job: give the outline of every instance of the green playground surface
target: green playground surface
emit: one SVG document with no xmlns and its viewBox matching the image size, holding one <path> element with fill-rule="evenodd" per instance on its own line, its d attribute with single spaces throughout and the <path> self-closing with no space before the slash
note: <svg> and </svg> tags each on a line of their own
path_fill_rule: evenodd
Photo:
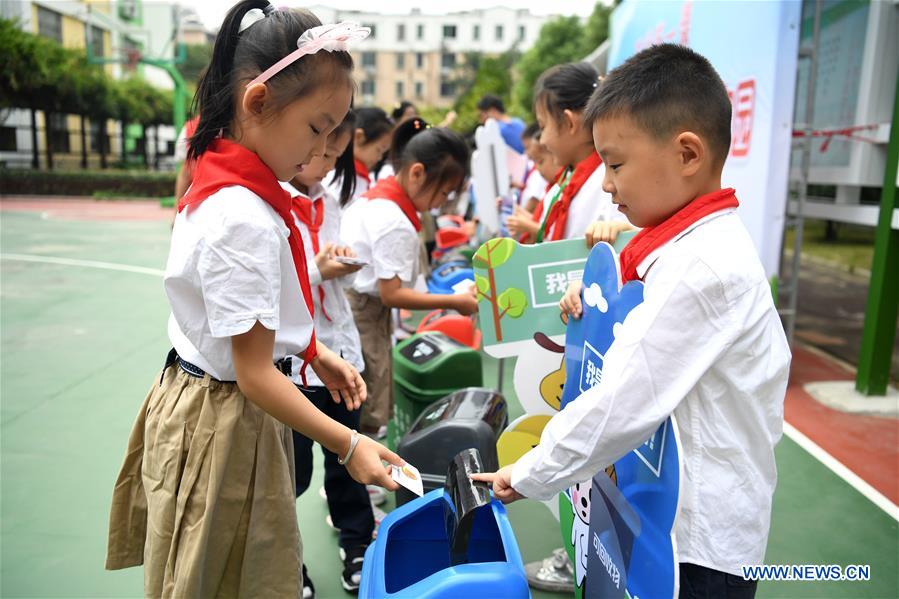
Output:
<svg viewBox="0 0 899 599">
<path fill-rule="evenodd" d="M 2 349 L 0 377 L 0 597 L 141 597 L 143 570 L 104 571 L 109 501 L 133 419 L 169 348 L 166 330 L 168 311 L 160 275 L 168 252 L 169 224 L 167 220 L 65 220 L 34 211 L 3 210 L 0 220 L 0 280 Z M 866 582 L 762 582 L 758 597 L 899 597 L 899 524 L 786 436 L 777 448 L 779 478 L 766 564 L 870 565 L 871 579 Z M 340 586 L 336 536 L 325 522 L 326 504 L 316 491 L 322 484 L 321 453 L 316 451 L 317 466 L 310 491 L 298 501 L 297 508 L 306 562 L 321 599 L 349 597 Z M 544 505 L 525 501 L 509 506 L 511 518 L 525 562 L 541 558 L 562 544 L 558 525 Z M 507 368 L 504 389 L 511 406 L 510 420 L 522 413 L 511 387 L 512 368 Z M 497 377 L 497 361 L 485 357 L 485 384 L 494 385 Z M 554 594 L 534 593 L 534 597 L 560 597 Z"/>
</svg>

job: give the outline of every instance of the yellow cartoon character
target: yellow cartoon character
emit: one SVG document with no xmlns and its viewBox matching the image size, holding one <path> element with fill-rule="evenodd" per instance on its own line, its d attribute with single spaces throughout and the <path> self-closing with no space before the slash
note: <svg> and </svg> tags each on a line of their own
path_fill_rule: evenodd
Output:
<svg viewBox="0 0 899 599">
<path fill-rule="evenodd" d="M 564 354 L 564 347 L 556 343 L 543 333 L 538 332 L 534 336 L 534 341 L 542 348 L 561 355 L 560 364 L 559 368 L 550 373 L 543 378 L 540 383 L 540 395 L 545 402 L 557 412 L 560 408 L 562 395 L 566 378 L 566 372 Z"/>
</svg>

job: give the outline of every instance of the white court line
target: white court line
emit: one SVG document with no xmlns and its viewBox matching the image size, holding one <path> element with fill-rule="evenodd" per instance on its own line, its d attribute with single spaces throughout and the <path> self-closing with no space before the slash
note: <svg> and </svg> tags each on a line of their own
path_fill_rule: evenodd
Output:
<svg viewBox="0 0 899 599">
<path fill-rule="evenodd" d="M 73 259 L 33 255 L 12 253 L 4 253 L 0 255 L 0 259 L 64 265 L 110 270 L 157 276 L 163 276 L 165 271 L 158 269 L 99 261 Z"/>
<path fill-rule="evenodd" d="M 829 469 L 895 520 L 899 521 L 899 507 L 889 499 L 835 458 L 790 424 L 784 420 L 784 434 Z M 158 276 L 164 276 L 164 270 L 108 262 L 72 259 L 10 253 L 2 253 L 0 259 L 6 260 L 14 260 L 75 266 L 119 271 Z"/>
<path fill-rule="evenodd" d="M 784 431 L 785 435 L 860 493 L 895 520 L 899 521 L 899 507 L 889 499 L 822 448 L 790 424 L 784 420 Z"/>
</svg>

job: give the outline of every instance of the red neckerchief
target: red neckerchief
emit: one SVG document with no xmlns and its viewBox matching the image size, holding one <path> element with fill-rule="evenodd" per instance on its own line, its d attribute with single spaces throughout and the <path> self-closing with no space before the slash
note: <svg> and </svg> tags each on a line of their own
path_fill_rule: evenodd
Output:
<svg viewBox="0 0 899 599">
<path fill-rule="evenodd" d="M 302 294 L 311 316 L 315 314 L 303 242 L 292 215 L 290 194 L 283 189 L 272 172 L 255 153 L 234 142 L 221 138 L 213 140 L 197 161 L 193 182 L 188 192 L 178 202 L 178 212 L 191 205 L 197 205 L 222 188 L 237 185 L 249 189 L 271 206 L 282 219 L 289 232 L 288 240 Z M 309 344 L 304 354 L 304 361 L 300 374 L 306 386 L 305 369 L 317 354 L 315 333 L 313 329 Z"/>
<path fill-rule="evenodd" d="M 726 209 L 739 207 L 739 203 L 732 188 L 726 188 L 696 198 L 657 226 L 644 228 L 629 242 L 620 254 L 620 260 L 623 282 L 638 280 L 637 267 L 654 251 L 684 231 L 699 220 L 709 215 Z"/>
<path fill-rule="evenodd" d="M 324 214 L 324 204 L 322 196 L 312 200 L 301 193 L 293 197 L 293 207 L 294 213 L 301 222 L 303 222 L 309 231 L 314 253 L 318 255 L 320 247 L 319 233 L 323 222 Z M 329 322 L 332 320 L 325 309 L 325 292 L 323 284 L 318 284 L 318 291 L 322 313 Z"/>
<path fill-rule="evenodd" d="M 545 185 L 544 198 L 539 202 L 532 215 L 533 222 L 540 223 L 542 220 L 542 216 L 545 209 L 546 196 L 552 187 L 562 179 L 565 169 L 561 168 L 557 173 L 553 179 Z M 524 243 L 532 238 L 529 233 L 525 233 L 520 236 L 519 241 L 520 243 Z"/>
<path fill-rule="evenodd" d="M 545 230 L 551 232 L 549 240 L 554 241 L 563 239 L 570 207 L 573 200 L 593 172 L 603 163 L 595 149 L 589 156 L 577 164 L 571 177 L 563 190 L 560 198 L 552 208 L 547 216 Z"/>
<path fill-rule="evenodd" d="M 422 227 L 418 213 L 414 205 L 406 192 L 399 184 L 394 176 L 390 176 L 380 180 L 371 188 L 362 195 L 369 200 L 380 199 L 385 199 L 396 203 L 414 227 L 416 231 L 420 231 Z"/>
<path fill-rule="evenodd" d="M 368 181 L 369 185 L 371 184 L 371 178 L 369 170 L 363 162 L 358 159 L 354 159 L 355 171 L 355 175 L 363 177 Z"/>
</svg>

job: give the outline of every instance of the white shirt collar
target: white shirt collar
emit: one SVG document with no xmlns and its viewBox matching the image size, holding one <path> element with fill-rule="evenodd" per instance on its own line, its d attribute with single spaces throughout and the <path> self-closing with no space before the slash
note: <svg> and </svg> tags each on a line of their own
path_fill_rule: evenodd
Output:
<svg viewBox="0 0 899 599">
<path fill-rule="evenodd" d="M 675 237 L 652 252 L 635 268 L 639 279 L 644 280 L 647 273 L 650 268 L 670 244 L 675 243 L 682 238 L 697 228 L 710 221 L 735 211 L 735 208 L 728 208 L 708 215 L 696 221 Z"/>
</svg>

